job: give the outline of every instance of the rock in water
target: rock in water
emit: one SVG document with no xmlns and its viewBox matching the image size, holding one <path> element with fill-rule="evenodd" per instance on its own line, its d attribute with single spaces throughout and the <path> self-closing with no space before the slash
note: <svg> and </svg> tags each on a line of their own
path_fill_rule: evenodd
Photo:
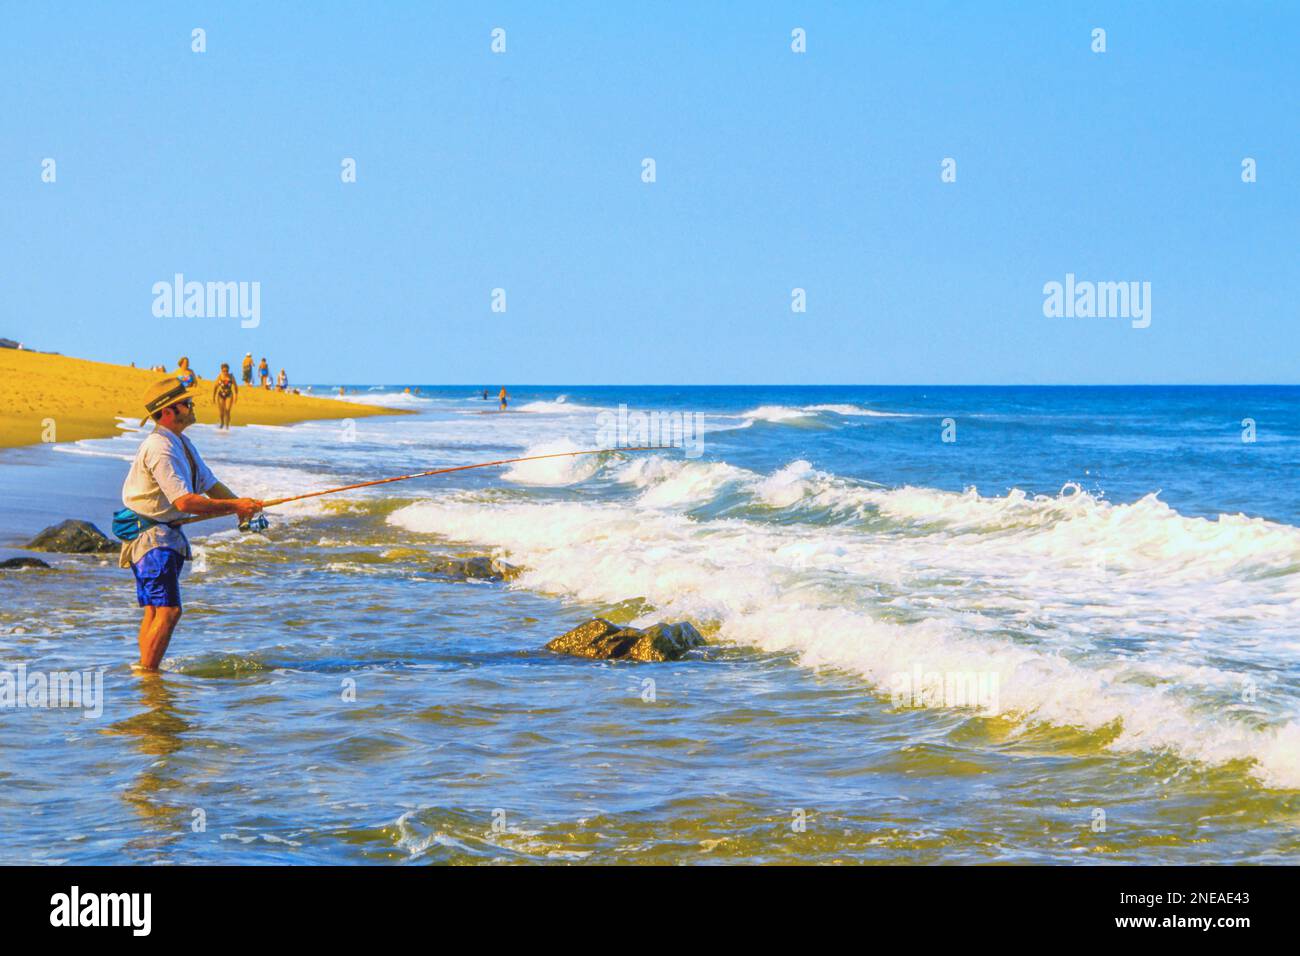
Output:
<svg viewBox="0 0 1300 956">
<path fill-rule="evenodd" d="M 656 624 L 648 628 L 621 627 L 606 620 L 597 618 L 587 622 L 549 642 L 545 648 L 556 652 L 597 659 L 627 659 L 650 662 L 677 660 L 693 648 L 704 645 L 705 641 L 696 628 L 688 622 Z"/>
<path fill-rule="evenodd" d="M 0 561 L 0 570 L 8 570 L 29 568 L 48 569 L 52 567 L 42 560 L 29 557 L 16 557 Z"/>
<path fill-rule="evenodd" d="M 440 557 L 434 560 L 432 567 L 433 573 L 460 581 L 470 580 L 507 581 L 515 579 L 522 573 L 522 569 L 495 558 L 480 556 L 467 558 Z"/>
<path fill-rule="evenodd" d="M 614 657 L 625 656 L 632 640 L 631 629 L 622 641 L 611 640 L 616 634 L 623 634 L 625 629 L 606 620 L 597 618 L 589 621 L 552 640 L 545 647 L 552 651 L 586 657 L 607 659 Z"/>
<path fill-rule="evenodd" d="M 25 545 L 25 549 L 41 551 L 65 553 L 98 553 L 117 552 L 120 547 L 105 535 L 91 522 L 73 519 L 68 519 L 57 525 L 47 527 Z"/>
<path fill-rule="evenodd" d="M 637 644 L 633 646 L 632 658 L 639 660 L 655 661 L 679 659 L 690 650 L 705 645 L 705 639 L 691 623 L 683 621 L 675 623 L 659 623 L 643 630 Z"/>
</svg>

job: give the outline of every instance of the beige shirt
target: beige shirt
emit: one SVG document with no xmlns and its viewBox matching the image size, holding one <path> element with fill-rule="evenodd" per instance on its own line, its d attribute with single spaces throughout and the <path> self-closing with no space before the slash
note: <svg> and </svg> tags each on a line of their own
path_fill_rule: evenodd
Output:
<svg viewBox="0 0 1300 956">
<path fill-rule="evenodd" d="M 174 501 L 187 494 L 204 494 L 217 484 L 216 478 L 188 439 L 160 426 L 156 428 L 140 445 L 122 489 L 122 504 L 140 515 L 162 523 L 149 528 L 132 541 L 123 543 L 119 561 L 121 568 L 129 567 L 155 548 L 171 548 L 189 561 L 192 557 L 188 540 L 180 528 L 165 524 L 188 516 L 173 506 Z M 185 451 L 193 458 L 193 469 Z"/>
</svg>

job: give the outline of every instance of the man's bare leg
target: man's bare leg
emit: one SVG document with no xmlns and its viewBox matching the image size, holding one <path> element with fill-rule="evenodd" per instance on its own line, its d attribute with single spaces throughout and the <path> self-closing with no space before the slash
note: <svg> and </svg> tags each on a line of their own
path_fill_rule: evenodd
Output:
<svg viewBox="0 0 1300 956">
<path fill-rule="evenodd" d="M 151 625 L 146 632 L 143 621 L 139 642 L 141 656 L 140 667 L 147 670 L 156 670 L 166 651 L 175 628 L 182 615 L 182 607 L 147 607 L 146 612 L 146 620 L 151 620 Z"/>
<path fill-rule="evenodd" d="M 142 649 L 144 646 L 147 634 L 151 631 L 154 625 L 155 607 L 151 605 L 146 605 L 143 609 L 143 613 L 142 618 L 138 632 L 138 644 Z"/>
</svg>

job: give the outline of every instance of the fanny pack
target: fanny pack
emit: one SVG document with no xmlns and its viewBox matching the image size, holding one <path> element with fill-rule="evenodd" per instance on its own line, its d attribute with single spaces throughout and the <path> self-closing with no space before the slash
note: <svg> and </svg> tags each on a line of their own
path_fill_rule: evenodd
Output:
<svg viewBox="0 0 1300 956">
<path fill-rule="evenodd" d="M 123 508 L 114 514 L 112 522 L 112 531 L 115 537 L 124 542 L 132 541 L 149 528 L 160 523 L 140 515 L 128 508 Z"/>
</svg>

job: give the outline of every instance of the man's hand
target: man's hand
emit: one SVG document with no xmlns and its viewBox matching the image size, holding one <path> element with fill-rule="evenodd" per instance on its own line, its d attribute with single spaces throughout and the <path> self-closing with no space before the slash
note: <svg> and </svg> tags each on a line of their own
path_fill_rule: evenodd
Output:
<svg viewBox="0 0 1300 956">
<path fill-rule="evenodd" d="M 255 515 L 263 510 L 264 505 L 262 500 L 246 498 L 235 498 L 230 503 L 234 506 L 235 512 L 241 523 L 247 522 Z"/>
<path fill-rule="evenodd" d="M 222 482 L 218 482 L 207 491 L 210 498 L 219 500 L 230 509 L 223 513 L 233 513 L 237 515 L 241 524 L 245 523 L 253 516 L 263 510 L 265 504 L 261 499 L 240 498 Z"/>
</svg>

